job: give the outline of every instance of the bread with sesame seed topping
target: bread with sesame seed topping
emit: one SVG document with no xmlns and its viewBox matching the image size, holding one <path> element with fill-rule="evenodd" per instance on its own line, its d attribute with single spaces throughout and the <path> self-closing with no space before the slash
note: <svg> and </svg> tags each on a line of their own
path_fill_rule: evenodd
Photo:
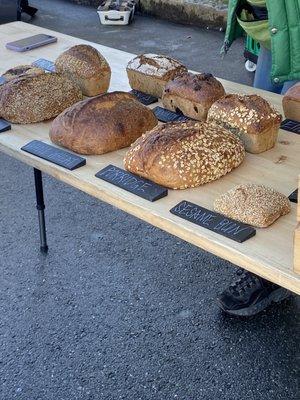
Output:
<svg viewBox="0 0 300 400">
<path fill-rule="evenodd" d="M 166 84 L 168 81 L 181 74 L 187 72 L 187 68 L 178 61 L 169 57 L 163 55 L 149 54 L 142 54 L 132 59 L 127 66 L 127 74 L 131 88 L 154 96 L 158 98 L 161 98 Z"/>
<path fill-rule="evenodd" d="M 59 74 L 55 73 L 44 73 L 39 75 L 35 74 L 31 75 L 20 76 L 0 86 L 0 117 L 1 117 L 13 123 L 26 124 L 39 122 L 50 119 L 61 113 L 64 109 L 81 100 L 83 96 L 79 88 L 71 81 Z"/>
<path fill-rule="evenodd" d="M 262 228 L 267 227 L 277 220 L 281 216 L 288 214 L 290 212 L 291 208 L 289 199 L 284 195 L 271 188 L 256 184 L 241 184 L 231 189 L 217 198 L 214 203 L 214 210 L 228 217 L 253 226 Z"/>
<path fill-rule="evenodd" d="M 212 104 L 220 98 L 225 95 L 225 91 L 222 85 L 212 74 L 202 73 L 200 74 L 186 73 L 168 82 L 165 88 L 162 100 L 164 107 L 175 112 L 182 112 L 183 114 L 196 120 L 200 120 L 205 121 L 207 117 L 207 113 Z"/>
<path fill-rule="evenodd" d="M 125 169 L 133 173 L 149 179 L 161 185 L 174 189 L 183 189 L 195 187 L 218 179 L 240 165 L 244 159 L 245 151 L 242 142 L 234 135 L 216 124 L 194 121 L 168 123 L 158 126 L 138 139 L 131 147 L 127 153 L 124 160 Z"/>
<path fill-rule="evenodd" d="M 211 107 L 208 113 L 208 121 L 214 122 L 224 127 L 241 138 L 245 146 L 246 151 L 254 154 L 266 151 L 274 147 L 277 140 L 278 132 L 282 118 L 280 114 L 264 99 L 260 96 L 255 94 L 251 95 L 228 94 L 216 101 Z"/>
<path fill-rule="evenodd" d="M 94 96 L 105 93 L 107 92 L 110 84 L 111 70 L 107 61 L 100 53 L 97 49 L 89 45 L 82 44 L 80 45 L 75 45 L 61 54 L 55 61 L 55 68 L 58 73 L 64 74 L 78 85 L 85 96 Z"/>
<path fill-rule="evenodd" d="M 56 144 L 67 148 L 80 154 L 91 155 L 108 153 L 128 146 L 144 133 L 156 126 L 158 122 L 155 116 L 151 110 L 137 101 L 136 97 L 126 92 L 112 92 L 84 100 L 67 109 L 54 120 L 50 129 L 50 139 Z"/>
</svg>

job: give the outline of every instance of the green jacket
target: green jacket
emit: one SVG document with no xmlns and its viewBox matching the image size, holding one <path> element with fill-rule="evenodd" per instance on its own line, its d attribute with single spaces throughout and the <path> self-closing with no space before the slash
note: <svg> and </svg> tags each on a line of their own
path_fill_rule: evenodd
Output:
<svg viewBox="0 0 300 400">
<path fill-rule="evenodd" d="M 272 66 L 271 77 L 274 83 L 282 83 L 291 80 L 300 80 L 300 0 L 266 0 L 267 5 L 271 38 Z M 229 0 L 228 11 L 228 18 L 224 44 L 222 52 L 226 53 L 234 40 L 239 37 L 242 36 L 243 32 L 236 18 L 236 8 L 247 0 Z"/>
</svg>

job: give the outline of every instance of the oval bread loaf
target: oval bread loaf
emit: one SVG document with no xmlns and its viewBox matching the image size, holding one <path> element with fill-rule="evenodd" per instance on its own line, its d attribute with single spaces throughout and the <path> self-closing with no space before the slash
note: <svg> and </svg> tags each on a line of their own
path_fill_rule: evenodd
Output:
<svg viewBox="0 0 300 400">
<path fill-rule="evenodd" d="M 175 189 L 183 189 L 198 186 L 216 180 L 241 164 L 245 155 L 244 147 L 241 141 L 234 135 L 217 125 L 193 121 L 170 123 L 158 126 L 138 139 L 127 152 L 124 161 L 125 168 L 131 172 L 151 180 L 164 186 Z"/>
<path fill-rule="evenodd" d="M 9 81 L 18 77 L 29 75 L 38 75 L 43 74 L 46 72 L 42 69 L 31 65 L 20 65 L 9 69 L 1 76 L 4 77 L 6 81 Z"/>
<path fill-rule="evenodd" d="M 55 73 L 45 73 L 38 75 L 30 75 L 18 77 L 0 86 L 0 116 L 5 119 L 13 123 L 18 123 L 23 124 L 39 122 L 55 117 L 59 114 L 66 108 L 82 99 L 82 94 L 79 88 L 71 81 L 65 77 Z"/>
<path fill-rule="evenodd" d="M 92 98 L 84 100 L 78 103 L 66 110 L 53 121 L 50 131 L 50 139 L 57 144 L 78 153 L 88 155 L 101 154 L 127 147 L 148 130 L 151 130 L 158 122 L 152 111 L 137 101 L 133 95 L 123 92 L 112 92 Z"/>
<path fill-rule="evenodd" d="M 95 96 L 101 94 L 106 93 L 109 87 L 111 75 L 111 70 L 107 61 L 100 53 L 97 49 L 89 45 L 82 44 L 80 45 L 75 45 L 61 54 L 55 61 L 55 67 L 57 72 L 64 74 L 78 85 L 85 96 Z"/>
</svg>

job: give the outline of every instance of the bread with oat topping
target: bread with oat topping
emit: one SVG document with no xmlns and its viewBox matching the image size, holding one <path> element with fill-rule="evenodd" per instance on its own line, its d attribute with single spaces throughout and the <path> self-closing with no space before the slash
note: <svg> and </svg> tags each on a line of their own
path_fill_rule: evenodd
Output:
<svg viewBox="0 0 300 400">
<path fill-rule="evenodd" d="M 79 88 L 71 81 L 59 74 L 55 73 L 45 73 L 40 75 L 32 74 L 18 77 L 0 86 L 0 117 L 1 117 L 13 123 L 18 123 L 23 124 L 39 122 L 55 117 L 68 107 L 82 99 L 82 94 Z"/>
<path fill-rule="evenodd" d="M 165 108 L 175 112 L 181 112 L 185 115 L 194 119 L 205 121 L 207 117 L 207 113 L 212 104 L 226 94 L 222 84 L 212 74 L 204 73 L 198 74 L 186 73 L 173 79 L 166 84 L 162 99 L 162 102 Z"/>
<path fill-rule="evenodd" d="M 183 73 L 187 72 L 187 68 L 178 61 L 169 57 L 163 55 L 149 54 L 142 54 L 132 59 L 127 66 L 127 74 L 131 88 L 154 96 L 161 99 L 166 83 L 170 80 Z"/>
<path fill-rule="evenodd" d="M 264 99 L 258 95 L 250 95 L 229 94 L 216 101 L 211 107 L 208 113 L 208 121 L 219 124 L 241 138 L 245 146 L 246 151 L 253 153 L 260 153 L 268 150 L 274 147 L 277 140 L 278 132 L 282 118 L 280 114 Z"/>
<path fill-rule="evenodd" d="M 269 226 L 281 216 L 288 214 L 291 209 L 289 198 L 271 188 L 255 184 L 241 184 L 221 195 L 214 201 L 214 210 L 226 216 L 250 225 L 263 228 Z"/>
<path fill-rule="evenodd" d="M 80 45 L 76 45 L 65 51 L 56 59 L 55 64 L 56 72 L 64 74 L 76 84 L 78 85 L 85 96 L 94 96 L 105 93 L 107 92 L 110 84 L 111 70 L 107 61 L 100 53 L 97 49 L 89 45 L 82 44 Z"/>
<path fill-rule="evenodd" d="M 133 144 L 125 156 L 124 163 L 126 170 L 151 180 L 161 185 L 174 189 L 183 189 L 196 187 L 220 178 L 241 164 L 245 155 L 244 147 L 240 139 L 223 128 L 215 124 L 195 121 L 168 123 L 158 126 L 138 139 Z"/>
</svg>

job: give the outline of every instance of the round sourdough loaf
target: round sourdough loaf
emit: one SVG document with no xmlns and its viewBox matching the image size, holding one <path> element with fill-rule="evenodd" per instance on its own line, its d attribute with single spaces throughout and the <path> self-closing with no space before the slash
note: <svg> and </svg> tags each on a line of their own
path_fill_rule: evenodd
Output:
<svg viewBox="0 0 300 400">
<path fill-rule="evenodd" d="M 84 100 L 67 109 L 53 121 L 50 131 L 50 139 L 57 144 L 78 153 L 87 155 L 102 154 L 127 147 L 146 131 L 152 129 L 158 122 L 152 111 L 137 101 L 133 95 L 123 92 L 112 92 L 89 99 Z"/>
<path fill-rule="evenodd" d="M 184 189 L 201 185 L 216 180 L 241 164 L 245 155 L 244 147 L 241 141 L 234 135 L 218 125 L 193 121 L 170 123 L 158 126 L 138 139 L 127 152 L 124 161 L 125 168 L 130 171 L 164 186 L 174 189 Z"/>
<path fill-rule="evenodd" d="M 226 94 L 225 91 L 221 83 L 211 74 L 204 73 L 200 74 L 185 73 L 185 74 L 175 78 L 167 83 L 163 95 L 162 100 L 164 107 L 172 111 L 181 112 L 185 115 L 197 120 L 206 120 L 208 111 L 213 103 Z"/>
<path fill-rule="evenodd" d="M 71 81 L 65 77 L 55 73 L 46 73 L 38 75 L 28 75 L 18 77 L 0 86 L 0 117 L 1 117 L 13 123 L 18 123 L 23 124 L 39 122 L 55 117 L 66 108 L 82 99 L 82 94 L 79 88 Z"/>
<path fill-rule="evenodd" d="M 42 69 L 31 65 L 18 65 L 6 71 L 2 76 L 3 77 L 4 77 L 6 81 L 9 81 L 18 77 L 29 75 L 38 75 L 43 74 L 46 72 Z"/>
<path fill-rule="evenodd" d="M 55 67 L 57 72 L 67 75 L 67 77 L 75 82 L 80 88 L 85 96 L 95 96 L 101 94 L 106 93 L 109 87 L 111 75 L 111 69 L 106 59 L 93 47 L 89 45 L 82 44 L 80 45 L 75 45 L 61 54 L 55 61 Z"/>
</svg>

